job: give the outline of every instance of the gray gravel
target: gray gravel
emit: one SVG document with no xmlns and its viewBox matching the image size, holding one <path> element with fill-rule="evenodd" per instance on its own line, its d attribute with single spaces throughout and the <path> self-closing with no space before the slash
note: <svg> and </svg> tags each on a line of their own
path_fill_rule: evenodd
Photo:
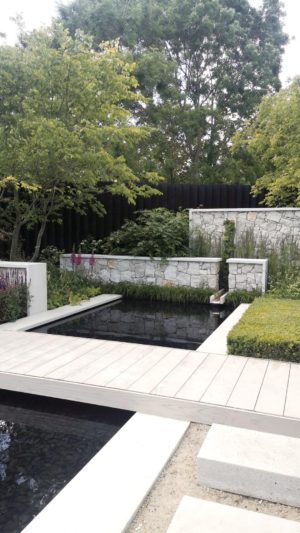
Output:
<svg viewBox="0 0 300 533">
<path fill-rule="evenodd" d="M 178 449 L 168 463 L 131 524 L 125 533 L 165 533 L 178 506 L 183 496 L 186 495 L 214 501 L 255 511 L 282 517 L 300 522 L 300 509 L 277 504 L 207 488 L 198 484 L 196 476 L 196 459 L 198 451 L 210 427 L 192 423 Z"/>
</svg>

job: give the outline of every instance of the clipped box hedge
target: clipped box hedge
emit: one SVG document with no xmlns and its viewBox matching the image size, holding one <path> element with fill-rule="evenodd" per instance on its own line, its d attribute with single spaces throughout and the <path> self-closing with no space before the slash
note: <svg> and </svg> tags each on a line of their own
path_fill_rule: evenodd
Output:
<svg viewBox="0 0 300 533">
<path fill-rule="evenodd" d="M 263 298 L 259 298 L 254 301 L 238 323 L 234 327 L 230 332 L 228 336 L 228 350 L 231 354 L 296 362 L 300 362 L 300 300 L 295 300 Z"/>
</svg>

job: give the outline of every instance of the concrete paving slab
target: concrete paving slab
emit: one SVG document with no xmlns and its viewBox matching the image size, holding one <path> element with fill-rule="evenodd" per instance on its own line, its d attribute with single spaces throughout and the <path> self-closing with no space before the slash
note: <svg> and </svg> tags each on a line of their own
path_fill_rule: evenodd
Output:
<svg viewBox="0 0 300 533">
<path fill-rule="evenodd" d="M 213 502 L 185 496 L 182 500 L 166 533 L 254 533 L 300 533 L 300 523 L 264 514 L 225 505 Z"/>
<path fill-rule="evenodd" d="M 200 483 L 213 488 L 283 504 L 300 507 L 300 440 L 296 438 L 221 425 L 213 424 L 197 456 L 198 479 Z"/>
</svg>

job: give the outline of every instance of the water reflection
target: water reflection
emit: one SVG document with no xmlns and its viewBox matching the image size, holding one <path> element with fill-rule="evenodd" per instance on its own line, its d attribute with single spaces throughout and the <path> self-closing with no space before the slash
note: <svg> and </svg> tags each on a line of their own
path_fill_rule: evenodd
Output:
<svg viewBox="0 0 300 533">
<path fill-rule="evenodd" d="M 100 339 L 117 340 L 124 342 L 130 342 L 165 346 L 195 350 L 221 323 L 230 313 L 229 309 L 197 304 L 188 305 L 157 302 L 124 300 L 111 305 L 99 308 L 34 330 L 54 334 L 68 335 Z"/>
</svg>

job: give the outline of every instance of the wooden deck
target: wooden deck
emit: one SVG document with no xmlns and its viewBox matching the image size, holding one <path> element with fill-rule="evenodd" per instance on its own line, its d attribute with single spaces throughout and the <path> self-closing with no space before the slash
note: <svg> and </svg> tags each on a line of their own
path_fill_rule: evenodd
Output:
<svg viewBox="0 0 300 533">
<path fill-rule="evenodd" d="M 279 433 L 300 436 L 300 365 L 228 355 L 207 353 L 137 344 L 50 335 L 41 333 L 0 331 L 0 387 L 5 389 L 102 405 L 204 423 L 227 423 Z"/>
</svg>

